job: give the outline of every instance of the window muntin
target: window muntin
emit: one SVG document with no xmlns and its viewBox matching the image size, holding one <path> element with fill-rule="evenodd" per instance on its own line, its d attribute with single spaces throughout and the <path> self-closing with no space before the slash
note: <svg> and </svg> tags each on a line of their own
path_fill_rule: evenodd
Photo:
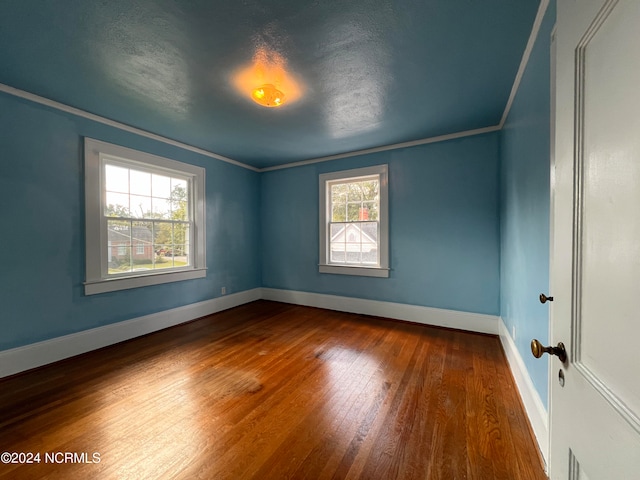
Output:
<svg viewBox="0 0 640 480">
<path fill-rule="evenodd" d="M 387 165 L 378 166 L 320 175 L 320 272 L 388 277 L 388 198 Z"/>
<path fill-rule="evenodd" d="M 205 247 L 206 243 L 204 190 L 205 184 L 205 172 L 203 168 L 96 140 L 85 138 L 86 271 L 85 294 L 93 294 L 202 277 L 206 276 Z"/>
</svg>

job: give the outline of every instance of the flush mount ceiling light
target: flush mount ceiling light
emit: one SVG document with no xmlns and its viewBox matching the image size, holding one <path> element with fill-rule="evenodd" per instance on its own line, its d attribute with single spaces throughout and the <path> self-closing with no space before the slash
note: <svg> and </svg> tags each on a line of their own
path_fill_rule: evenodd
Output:
<svg viewBox="0 0 640 480">
<path fill-rule="evenodd" d="M 288 68 L 286 59 L 279 53 L 262 46 L 256 49 L 251 63 L 240 66 L 230 73 L 230 79 L 237 92 L 245 99 L 249 99 L 261 106 L 272 108 L 284 106 L 285 102 L 287 107 L 299 100 L 303 95 L 305 88 L 300 78 Z"/>
<path fill-rule="evenodd" d="M 251 97 L 256 103 L 266 107 L 280 107 L 284 102 L 284 93 L 271 84 L 265 84 L 253 90 Z"/>
</svg>

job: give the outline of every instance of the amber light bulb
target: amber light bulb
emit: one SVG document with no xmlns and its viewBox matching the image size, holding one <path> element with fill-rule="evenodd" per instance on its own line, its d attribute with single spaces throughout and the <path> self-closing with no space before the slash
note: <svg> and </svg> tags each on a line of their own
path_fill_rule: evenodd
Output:
<svg viewBox="0 0 640 480">
<path fill-rule="evenodd" d="M 253 90 L 252 95 L 252 99 L 257 103 L 263 106 L 268 107 L 277 107 L 281 106 L 284 102 L 284 93 L 271 84 L 265 84 Z"/>
</svg>

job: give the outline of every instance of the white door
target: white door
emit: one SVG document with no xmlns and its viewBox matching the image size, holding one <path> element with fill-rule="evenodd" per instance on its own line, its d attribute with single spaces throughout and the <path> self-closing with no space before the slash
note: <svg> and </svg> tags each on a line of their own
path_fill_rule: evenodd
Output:
<svg viewBox="0 0 640 480">
<path fill-rule="evenodd" d="M 552 479 L 627 480 L 640 479 L 640 0 L 558 0 L 557 26 L 555 191 L 553 219 L 553 262 L 551 273 L 554 300 L 551 304 L 552 341 L 566 344 L 568 359 L 564 365 L 555 357 L 551 360 L 550 439 L 549 473 Z M 564 377 L 564 387 L 559 380 L 561 373 Z"/>
</svg>

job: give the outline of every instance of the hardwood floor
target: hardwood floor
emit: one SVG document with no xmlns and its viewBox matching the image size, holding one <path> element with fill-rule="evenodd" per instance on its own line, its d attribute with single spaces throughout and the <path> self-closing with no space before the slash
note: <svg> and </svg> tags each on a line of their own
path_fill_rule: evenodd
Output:
<svg viewBox="0 0 640 480">
<path fill-rule="evenodd" d="M 260 301 L 0 381 L 0 452 L 40 452 L 40 464 L 0 464 L 0 478 L 105 479 L 115 478 L 288 479 L 545 479 L 541 461 L 497 337 L 461 332 L 272 302 Z"/>
</svg>

